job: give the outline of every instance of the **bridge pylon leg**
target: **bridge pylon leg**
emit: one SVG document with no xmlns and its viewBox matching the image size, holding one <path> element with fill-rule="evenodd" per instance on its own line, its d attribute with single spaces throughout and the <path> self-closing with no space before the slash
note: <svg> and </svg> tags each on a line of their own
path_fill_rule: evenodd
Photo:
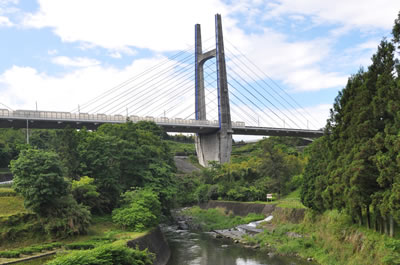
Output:
<svg viewBox="0 0 400 265">
<path fill-rule="evenodd" d="M 214 57 L 216 58 L 217 64 L 218 105 L 219 126 L 219 130 L 214 133 L 208 134 L 197 134 L 195 141 L 196 149 L 199 163 L 204 166 L 209 166 L 209 161 L 215 161 L 222 164 L 230 161 L 232 146 L 232 128 L 230 112 L 229 96 L 226 71 L 224 46 L 223 41 L 222 26 L 221 15 L 217 14 L 215 17 L 216 37 L 216 49 L 203 54 L 202 51 L 200 25 L 195 25 L 195 90 L 195 106 L 196 120 L 206 120 L 206 110 L 204 86 L 203 65 L 205 61 Z"/>
</svg>

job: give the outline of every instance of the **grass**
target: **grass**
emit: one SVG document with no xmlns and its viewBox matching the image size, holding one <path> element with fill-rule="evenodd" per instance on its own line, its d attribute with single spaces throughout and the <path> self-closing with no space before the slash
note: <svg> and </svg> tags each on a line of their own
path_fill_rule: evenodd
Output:
<svg viewBox="0 0 400 265">
<path fill-rule="evenodd" d="M 286 208 L 301 209 L 305 209 L 306 207 L 301 203 L 300 196 L 300 189 L 298 189 L 282 198 L 277 200 L 266 202 L 268 201 L 257 201 L 239 202 L 242 203 L 246 203 L 265 204 L 270 204 L 278 206 L 276 207 Z M 236 201 L 226 201 L 227 202 L 238 202 Z M 225 201 L 225 200 L 219 200 L 221 201 Z"/>
<path fill-rule="evenodd" d="M 258 244 L 268 252 L 271 246 L 277 253 L 287 255 L 299 255 L 304 258 L 313 257 L 319 264 L 330 265 L 340 265 L 344 264 L 351 265 L 389 265 L 400 264 L 400 240 L 391 238 L 368 229 L 352 224 L 350 216 L 336 210 L 328 211 L 321 215 L 318 215 L 307 209 L 305 218 L 301 223 L 297 224 L 286 222 L 274 222 L 274 229 L 265 229 L 264 232 L 252 237 L 247 237 L 246 240 L 251 243 Z M 293 236 L 294 232 L 298 236 Z"/>
<path fill-rule="evenodd" d="M 66 244 L 77 242 L 84 242 L 94 240 L 98 238 L 113 238 L 117 240 L 131 240 L 137 238 L 146 234 L 148 232 L 140 232 L 142 233 L 135 232 L 131 232 L 120 229 L 117 225 L 113 223 L 110 215 L 106 215 L 102 216 L 92 216 L 92 223 L 90 227 L 87 235 L 82 235 L 69 238 L 59 241 Z"/>
<path fill-rule="evenodd" d="M 122 230 L 112 222 L 111 216 L 107 215 L 105 216 L 93 216 L 91 225 L 87 235 L 82 235 L 59 240 L 57 242 L 61 245 L 65 246 L 66 249 L 82 249 L 100 246 L 100 245 L 112 242 L 112 244 L 126 244 L 126 242 L 145 235 L 148 231 L 139 233 Z M 25 238 L 22 240 L 17 241 L 10 244 L 3 245 L 0 249 L 4 251 L 15 251 L 28 254 L 28 250 L 32 250 L 30 255 L 37 255 L 37 252 L 41 252 L 40 246 L 46 246 L 53 239 L 46 237 L 42 237 L 35 239 Z M 43 258 L 41 263 L 36 263 L 36 261 L 26 262 L 20 264 L 44 264 L 43 262 L 55 258 L 54 257 Z M 5 261 L 19 260 L 15 258 L 11 259 L 0 258 L 0 264 Z M 26 255 L 22 255 L 21 257 L 26 257 Z"/>
<path fill-rule="evenodd" d="M 237 226 L 241 224 L 245 224 L 249 223 L 253 221 L 261 220 L 265 218 L 263 214 L 256 214 L 252 213 L 245 217 L 234 216 L 234 215 L 230 213 L 226 213 L 225 209 L 221 208 L 212 209 L 204 210 L 196 206 L 185 210 L 183 213 L 185 215 L 191 216 L 194 223 L 199 224 L 204 231 L 209 231 L 218 229 L 222 229 L 231 228 Z"/>
<path fill-rule="evenodd" d="M 0 217 L 5 217 L 13 215 L 20 213 L 24 213 L 28 212 L 25 208 L 23 203 L 24 201 L 22 197 L 18 196 L 13 196 L 15 197 L 0 197 Z"/>
<path fill-rule="evenodd" d="M 263 250 L 270 252 L 272 247 L 278 254 L 287 255 L 298 255 L 304 258 L 313 257 L 319 264 L 330 265 L 340 265 L 344 264 L 349 265 L 391 265 L 400 264 L 400 239 L 396 238 L 391 238 L 369 229 L 353 224 L 350 217 L 346 213 L 335 210 L 328 211 L 323 214 L 314 213 L 310 209 L 306 209 L 304 219 L 299 223 L 290 223 L 291 218 L 285 218 L 277 213 L 271 224 L 261 224 L 260 228 L 265 227 L 264 232 L 252 237 L 245 237 L 249 243 L 260 245 Z M 247 202 L 251 203 L 275 204 L 279 207 L 284 208 L 293 208 L 289 210 L 280 211 L 280 214 L 289 216 L 297 209 L 307 208 L 301 204 L 300 198 L 300 191 L 296 190 L 285 197 L 279 200 L 271 202 Z M 208 222 L 220 223 L 219 219 L 214 219 L 207 217 Z"/>
</svg>

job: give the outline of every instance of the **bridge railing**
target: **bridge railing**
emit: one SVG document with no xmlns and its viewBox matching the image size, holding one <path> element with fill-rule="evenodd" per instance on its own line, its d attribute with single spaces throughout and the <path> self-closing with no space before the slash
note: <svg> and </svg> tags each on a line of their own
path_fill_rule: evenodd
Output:
<svg viewBox="0 0 400 265">
<path fill-rule="evenodd" d="M 158 124 L 163 124 L 190 125 L 219 126 L 219 121 L 217 120 L 212 121 L 206 120 L 185 119 L 177 118 L 156 117 L 148 116 L 143 117 L 134 115 L 126 116 L 117 114 L 115 115 L 99 114 L 79 113 L 61 112 L 45 111 L 23 110 L 18 110 L 12 111 L 5 109 L 0 109 L 0 118 L 40 120 L 68 121 L 91 122 L 97 122 L 101 123 L 105 122 L 116 123 L 122 123 L 128 120 L 128 119 L 133 122 L 144 121 L 152 121 Z M 245 122 L 237 121 L 232 123 L 232 127 L 245 127 Z"/>
</svg>

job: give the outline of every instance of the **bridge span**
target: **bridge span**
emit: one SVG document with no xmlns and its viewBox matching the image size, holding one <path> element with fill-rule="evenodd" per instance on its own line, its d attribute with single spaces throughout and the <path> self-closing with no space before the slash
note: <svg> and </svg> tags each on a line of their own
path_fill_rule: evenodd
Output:
<svg viewBox="0 0 400 265">
<path fill-rule="evenodd" d="M 96 130 L 100 125 L 109 123 L 112 124 L 124 123 L 128 120 L 133 122 L 144 121 L 151 121 L 162 127 L 167 132 L 196 133 L 207 134 L 216 133 L 219 129 L 219 121 L 200 120 L 159 117 L 157 118 L 148 116 L 142 117 L 131 115 L 130 116 L 97 114 L 44 111 L 26 110 L 21 110 L 11 111 L 4 109 L 0 109 L 0 128 L 19 128 L 52 129 L 62 129 L 68 126 L 72 128 L 79 129 L 84 127 L 90 130 Z M 319 130 L 296 129 L 246 126 L 245 122 L 237 121 L 232 121 L 232 128 L 233 134 L 240 135 L 282 136 L 290 136 L 312 138 L 323 136 L 323 131 Z"/>
</svg>

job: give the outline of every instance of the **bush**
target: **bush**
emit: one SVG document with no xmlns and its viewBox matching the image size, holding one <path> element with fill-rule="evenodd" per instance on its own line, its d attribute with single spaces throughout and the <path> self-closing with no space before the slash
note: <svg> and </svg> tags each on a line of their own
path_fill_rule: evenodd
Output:
<svg viewBox="0 0 400 265">
<path fill-rule="evenodd" d="M 69 193 L 68 184 L 63 177 L 63 170 L 61 162 L 57 154 L 53 152 L 48 152 L 40 150 L 28 149 L 21 152 L 17 160 L 11 161 L 11 170 L 14 176 L 14 181 L 13 185 L 16 192 L 20 193 L 24 198 L 24 203 L 26 208 L 30 209 L 42 217 L 45 217 L 59 207 L 59 201 Z"/>
<path fill-rule="evenodd" d="M 20 252 L 18 251 L 1 251 L 0 254 L 0 258 L 19 258 L 20 256 Z"/>
<path fill-rule="evenodd" d="M 65 237 L 75 235 L 86 234 L 88 230 L 91 220 L 91 216 L 90 212 L 86 206 L 79 204 L 70 196 L 66 196 L 64 201 L 60 202 L 59 208 L 53 210 L 52 215 L 42 219 L 43 228 L 47 234 L 57 237 Z"/>
<path fill-rule="evenodd" d="M 13 190 L 15 189 L 10 188 L 0 187 L 0 197 L 13 197 L 17 195 L 17 193 Z"/>
<path fill-rule="evenodd" d="M 94 178 L 91 178 L 87 176 L 83 176 L 79 181 L 73 180 L 72 183 L 72 193 L 74 197 L 78 203 L 81 203 L 87 206 L 91 209 L 98 205 L 99 201 L 98 200 L 100 194 L 96 191 L 97 187 L 94 184 Z"/>
<path fill-rule="evenodd" d="M 217 229 L 222 229 L 231 228 L 241 224 L 249 223 L 253 221 L 260 220 L 264 219 L 265 216 L 261 214 L 257 214 L 251 213 L 245 217 L 235 216 L 230 213 L 226 213 L 226 208 L 220 208 L 203 210 L 197 206 L 184 210 L 183 214 L 188 215 L 193 217 L 193 221 L 195 224 L 199 224 L 202 230 L 209 231 Z"/>
<path fill-rule="evenodd" d="M 65 247 L 66 249 L 75 250 L 84 250 L 91 249 L 95 248 L 95 244 L 88 242 L 77 242 L 75 243 L 71 243 L 66 245 Z"/>
<path fill-rule="evenodd" d="M 156 193 L 151 190 L 147 189 L 139 189 L 135 190 L 129 191 L 122 195 L 125 205 L 122 207 L 114 210 L 112 214 L 112 221 L 124 228 L 139 232 L 154 226 L 158 224 L 160 218 L 161 212 L 161 206 L 160 202 Z"/>
<path fill-rule="evenodd" d="M 152 255 L 146 251 L 141 251 L 137 249 L 131 249 L 123 245 L 108 244 L 91 250 L 75 251 L 69 254 L 64 256 L 60 256 L 53 260 L 47 263 L 47 265 L 126 265 L 131 264 L 144 265 L 148 265 L 153 264 L 153 255 Z"/>
</svg>

